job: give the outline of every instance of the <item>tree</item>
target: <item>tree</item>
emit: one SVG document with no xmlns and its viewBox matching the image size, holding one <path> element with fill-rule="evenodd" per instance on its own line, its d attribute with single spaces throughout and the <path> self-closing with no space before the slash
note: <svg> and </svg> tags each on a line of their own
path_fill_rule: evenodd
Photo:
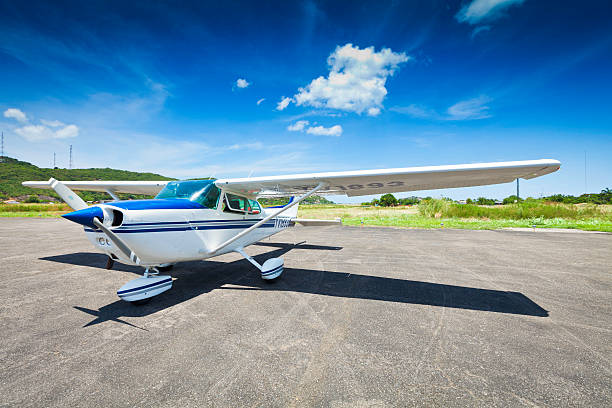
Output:
<svg viewBox="0 0 612 408">
<path fill-rule="evenodd" d="M 471 198 L 467 198 L 466 200 L 466 204 L 473 204 L 473 200 Z"/>
<path fill-rule="evenodd" d="M 391 194 L 389 193 L 382 196 L 381 195 L 380 201 L 380 205 L 385 207 L 390 206 L 394 206 L 398 204 L 398 203 L 397 199 Z"/>
<path fill-rule="evenodd" d="M 512 204 L 516 202 L 518 203 L 519 202 L 523 201 L 523 200 L 515 195 L 512 195 L 503 199 L 503 203 L 504 205 L 508 204 Z"/>
</svg>

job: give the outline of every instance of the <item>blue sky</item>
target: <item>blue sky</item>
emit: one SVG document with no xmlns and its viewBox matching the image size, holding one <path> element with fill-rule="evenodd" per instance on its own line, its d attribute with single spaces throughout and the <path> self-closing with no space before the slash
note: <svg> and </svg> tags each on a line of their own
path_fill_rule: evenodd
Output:
<svg viewBox="0 0 612 408">
<path fill-rule="evenodd" d="M 579 194 L 585 191 L 584 157 L 587 153 L 587 190 L 596 191 L 612 186 L 610 163 L 612 156 L 612 29 L 609 18 L 612 6 L 606 1 L 466 0 L 462 1 L 234 2 L 95 1 L 49 2 L 0 0 L 0 128 L 5 132 L 5 154 L 49 168 L 56 152 L 59 167 L 68 167 L 68 145 L 73 144 L 75 167 L 109 167 L 154 172 L 175 177 L 225 177 L 514 160 L 556 158 L 564 164 L 558 173 L 521 183 L 521 195 Z M 459 197 L 486 196 L 501 198 L 514 193 L 514 184 L 407 194 Z"/>
</svg>

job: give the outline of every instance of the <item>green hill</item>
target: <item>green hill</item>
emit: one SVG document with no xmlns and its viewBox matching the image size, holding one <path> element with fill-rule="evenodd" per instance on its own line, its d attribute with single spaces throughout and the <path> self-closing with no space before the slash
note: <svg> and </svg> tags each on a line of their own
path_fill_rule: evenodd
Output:
<svg viewBox="0 0 612 408">
<path fill-rule="evenodd" d="M 7 157 L 3 157 L 3 161 L 0 165 L 0 199 L 7 199 L 11 198 L 23 201 L 32 196 L 46 201 L 50 199 L 60 200 L 57 194 L 52 190 L 35 189 L 22 186 L 22 181 L 40 181 L 47 180 L 52 177 L 59 180 L 175 180 L 155 173 L 144 173 L 106 168 L 74 169 L 62 169 L 40 168 L 30 163 Z M 77 192 L 86 201 L 108 200 L 109 196 L 105 193 L 87 192 Z M 144 196 L 125 194 L 120 194 L 121 198 L 143 198 Z M 35 199 L 30 198 L 33 202 Z"/>
</svg>

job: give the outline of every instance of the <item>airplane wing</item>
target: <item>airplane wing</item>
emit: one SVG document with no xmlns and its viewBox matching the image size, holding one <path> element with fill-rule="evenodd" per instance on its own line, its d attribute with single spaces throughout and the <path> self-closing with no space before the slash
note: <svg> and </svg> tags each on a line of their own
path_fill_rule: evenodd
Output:
<svg viewBox="0 0 612 408">
<path fill-rule="evenodd" d="M 169 181 L 62 181 L 63 184 L 73 190 L 80 190 L 101 192 L 126 193 L 133 194 L 156 195 Z M 53 188 L 50 181 L 26 181 L 21 184 L 27 187 L 49 189 Z"/>
<path fill-rule="evenodd" d="M 263 177 L 221 179 L 214 181 L 216 185 L 224 190 L 253 197 L 273 197 L 299 195 L 311 190 L 321 183 L 325 185 L 316 192 L 317 195 L 340 195 L 355 196 L 460 187 L 477 186 L 510 182 L 518 178 L 530 179 L 557 171 L 562 163 L 552 159 L 535 160 L 421 167 L 401 168 L 303 174 Z"/>
</svg>

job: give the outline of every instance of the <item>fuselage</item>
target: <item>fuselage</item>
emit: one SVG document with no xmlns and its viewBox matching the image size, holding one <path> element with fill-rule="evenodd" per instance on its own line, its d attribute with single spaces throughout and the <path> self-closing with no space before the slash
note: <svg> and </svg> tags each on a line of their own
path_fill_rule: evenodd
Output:
<svg viewBox="0 0 612 408">
<path fill-rule="evenodd" d="M 140 200 L 118 201 L 92 206 L 64 215 L 67 219 L 85 226 L 86 235 L 96 247 L 114 259 L 129 264 L 135 263 L 127 254 L 136 254 L 141 266 L 149 266 L 208 258 L 243 248 L 293 225 L 292 219 L 297 215 L 297 205 L 280 215 L 271 218 L 235 241 L 216 250 L 222 244 L 272 214 L 278 212 L 278 208 L 263 209 L 255 199 L 222 191 L 210 180 L 171 181 L 153 200 Z M 129 248 L 127 252 L 115 247 L 108 235 L 93 224 L 95 218 Z"/>
<path fill-rule="evenodd" d="M 147 264 L 160 264 L 203 259 L 207 258 L 207 253 L 213 248 L 253 225 L 275 210 L 266 208 L 259 214 L 243 214 L 224 212 L 217 209 L 199 208 L 160 208 L 150 201 L 158 200 L 136 200 L 128 202 L 119 202 L 98 205 L 106 213 L 110 210 L 121 211 L 123 218 L 121 225 L 110 228 Z M 281 216 L 273 218 L 230 245 L 214 254 L 214 256 L 234 251 L 237 248 L 245 247 L 293 225 L 291 217 Z M 125 263 L 133 263 L 120 251 L 116 250 L 103 232 L 86 226 L 85 233 L 94 246 L 113 258 Z M 158 208 L 147 208 L 152 206 Z"/>
</svg>

